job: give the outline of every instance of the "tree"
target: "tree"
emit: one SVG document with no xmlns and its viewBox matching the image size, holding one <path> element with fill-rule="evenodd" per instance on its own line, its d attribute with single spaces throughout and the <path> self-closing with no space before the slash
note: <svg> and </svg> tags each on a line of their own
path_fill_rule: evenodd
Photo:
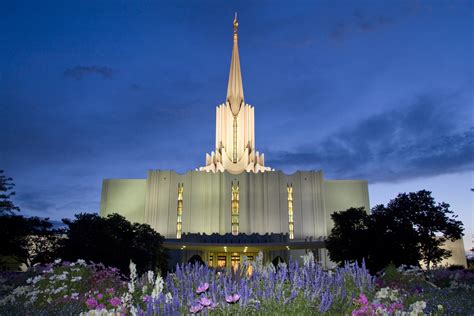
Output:
<svg viewBox="0 0 474 316">
<path fill-rule="evenodd" d="M 20 211 L 19 207 L 15 206 L 10 199 L 16 193 L 12 190 L 14 186 L 12 178 L 8 178 L 4 175 L 4 171 L 0 169 L 0 215 L 7 214 L 14 214 L 14 211 Z"/>
<path fill-rule="evenodd" d="M 373 208 L 370 217 L 370 226 L 369 228 L 370 242 L 367 246 L 368 250 L 367 265 L 372 272 L 379 271 L 391 263 L 400 266 L 401 264 L 418 266 L 421 259 L 416 231 L 413 230 L 413 225 L 409 222 L 399 220 L 398 217 L 387 211 L 383 205 L 378 205 Z"/>
<path fill-rule="evenodd" d="M 370 215 L 364 214 L 363 210 L 352 208 L 342 212 L 336 212 L 331 216 L 334 222 L 334 226 L 328 239 L 327 246 L 331 260 L 340 263 L 347 261 L 358 261 L 365 257 L 367 265 L 372 272 L 378 271 L 391 263 L 398 266 L 402 264 L 413 265 L 419 265 L 420 261 L 424 262 L 429 270 L 431 264 L 435 264 L 450 256 L 451 252 L 440 247 L 448 240 L 454 241 L 462 237 L 463 225 L 461 221 L 456 220 L 456 216 L 447 203 L 436 203 L 429 191 L 422 190 L 414 193 L 401 193 L 386 205 L 378 205 L 373 208 Z"/>
<path fill-rule="evenodd" d="M 409 237 L 413 238 L 412 243 L 416 241 L 417 248 L 419 252 L 420 258 L 426 265 L 429 270 L 431 264 L 435 264 L 450 256 L 451 252 L 440 247 L 448 240 L 454 241 L 463 237 L 463 223 L 455 218 L 457 218 L 453 211 L 449 209 L 450 205 L 444 202 L 436 203 L 430 191 L 423 190 L 413 193 L 404 193 L 400 194 L 394 199 L 390 201 L 382 212 L 393 218 L 397 225 L 411 227 L 414 232 L 413 237 L 410 233 Z M 412 247 L 409 243 L 407 246 Z"/>
<path fill-rule="evenodd" d="M 167 258 L 166 253 L 162 245 L 164 238 L 152 229 L 149 225 L 136 223 L 132 224 L 123 217 L 117 214 L 112 214 L 105 218 L 101 217 L 97 214 L 82 213 L 75 215 L 75 220 L 62 220 L 69 227 L 66 231 L 67 237 L 61 241 L 61 246 L 58 251 L 58 256 L 64 259 L 69 260 L 85 259 L 111 266 L 117 267 L 124 273 L 128 273 L 130 259 L 137 265 L 137 270 L 141 273 L 149 270 L 158 271 L 156 270 L 166 271 L 167 267 Z"/>
<path fill-rule="evenodd" d="M 326 242 L 326 248 L 328 249 L 331 260 L 342 264 L 346 261 L 356 262 L 368 257 L 369 232 L 370 218 L 365 209 L 363 208 L 350 208 L 348 210 L 331 214 L 334 225 Z"/>
<path fill-rule="evenodd" d="M 37 262 L 41 262 L 50 261 L 53 251 L 47 252 L 43 245 L 45 241 L 56 233 L 51 229 L 52 225 L 47 218 L 45 219 L 34 217 L 27 218 L 19 215 L 4 215 L 0 217 L 0 265 L 2 269 L 17 269 L 20 263 L 24 263 L 28 266 Z M 35 252 L 31 240 L 38 236 L 42 236 L 41 248 L 46 251 L 41 252 Z"/>
</svg>

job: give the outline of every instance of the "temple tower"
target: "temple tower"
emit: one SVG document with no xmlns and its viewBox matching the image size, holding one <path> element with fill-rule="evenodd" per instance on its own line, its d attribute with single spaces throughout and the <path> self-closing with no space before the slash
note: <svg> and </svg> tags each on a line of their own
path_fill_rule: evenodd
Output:
<svg viewBox="0 0 474 316">
<path fill-rule="evenodd" d="M 220 172 L 227 171 L 233 174 L 238 174 L 242 172 L 258 172 L 271 171 L 271 168 L 265 167 L 264 160 L 264 155 L 255 150 L 254 107 L 245 103 L 244 98 L 243 87 L 238 48 L 238 23 L 236 14 L 234 20 L 233 48 L 232 53 L 228 85 L 226 103 L 219 105 L 216 109 L 216 137 L 215 150 L 210 154 L 206 154 L 206 166 L 199 168 L 200 171 L 215 172 Z"/>
</svg>

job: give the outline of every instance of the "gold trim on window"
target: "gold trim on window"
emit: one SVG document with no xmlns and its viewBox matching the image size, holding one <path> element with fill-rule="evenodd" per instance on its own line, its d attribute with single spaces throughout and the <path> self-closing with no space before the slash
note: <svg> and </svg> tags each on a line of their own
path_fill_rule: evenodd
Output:
<svg viewBox="0 0 474 316">
<path fill-rule="evenodd" d="M 294 228 L 293 209 L 293 189 L 292 184 L 287 184 L 287 194 L 288 205 L 289 231 L 289 237 L 290 239 L 294 239 Z"/>
<path fill-rule="evenodd" d="M 235 185 L 233 181 L 232 183 L 232 190 L 231 211 L 231 222 L 232 234 L 234 235 L 238 235 L 239 231 L 239 183 L 238 181 Z"/>
<path fill-rule="evenodd" d="M 181 239 L 182 231 L 182 224 L 183 204 L 183 200 L 184 184 L 182 183 L 178 185 L 178 192 L 177 211 L 177 218 L 176 231 L 176 235 L 177 239 Z"/>
</svg>

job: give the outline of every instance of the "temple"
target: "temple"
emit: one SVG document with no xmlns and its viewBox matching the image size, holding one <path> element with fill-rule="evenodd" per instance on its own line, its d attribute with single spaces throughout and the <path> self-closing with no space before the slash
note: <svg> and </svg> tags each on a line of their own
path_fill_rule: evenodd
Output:
<svg viewBox="0 0 474 316">
<path fill-rule="evenodd" d="M 245 102 L 238 46 L 238 21 L 234 18 L 233 45 L 226 101 L 216 108 L 215 151 L 206 155 L 206 165 L 181 175 L 172 170 L 149 170 L 146 179 L 107 179 L 103 181 L 100 211 L 101 217 L 117 212 L 133 222 L 146 223 L 166 238 L 164 244 L 170 251 L 172 258 L 170 265 L 198 258 L 212 267 L 237 267 L 245 257 L 252 260 L 259 252 L 263 253 L 265 261 L 286 261 L 291 257 L 298 258 L 310 249 L 325 267 L 331 266 L 325 247 L 325 240 L 332 227 L 331 214 L 336 211 L 342 211 L 352 207 L 364 207 L 369 211 L 368 182 L 364 180 L 327 180 L 321 170 L 299 171 L 289 175 L 265 166 L 264 155 L 256 151 L 255 134 L 255 108 Z"/>
</svg>

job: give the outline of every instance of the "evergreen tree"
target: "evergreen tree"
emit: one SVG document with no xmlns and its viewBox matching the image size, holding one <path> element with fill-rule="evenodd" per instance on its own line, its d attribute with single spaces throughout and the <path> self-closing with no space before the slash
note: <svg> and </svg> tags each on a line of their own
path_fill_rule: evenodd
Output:
<svg viewBox="0 0 474 316">
<path fill-rule="evenodd" d="M 19 207 L 15 206 L 11 200 L 11 197 L 15 195 L 15 191 L 12 191 L 14 184 L 12 178 L 6 177 L 3 170 L 0 170 L 0 215 L 9 214 L 14 214 L 14 211 L 20 211 Z"/>
</svg>

